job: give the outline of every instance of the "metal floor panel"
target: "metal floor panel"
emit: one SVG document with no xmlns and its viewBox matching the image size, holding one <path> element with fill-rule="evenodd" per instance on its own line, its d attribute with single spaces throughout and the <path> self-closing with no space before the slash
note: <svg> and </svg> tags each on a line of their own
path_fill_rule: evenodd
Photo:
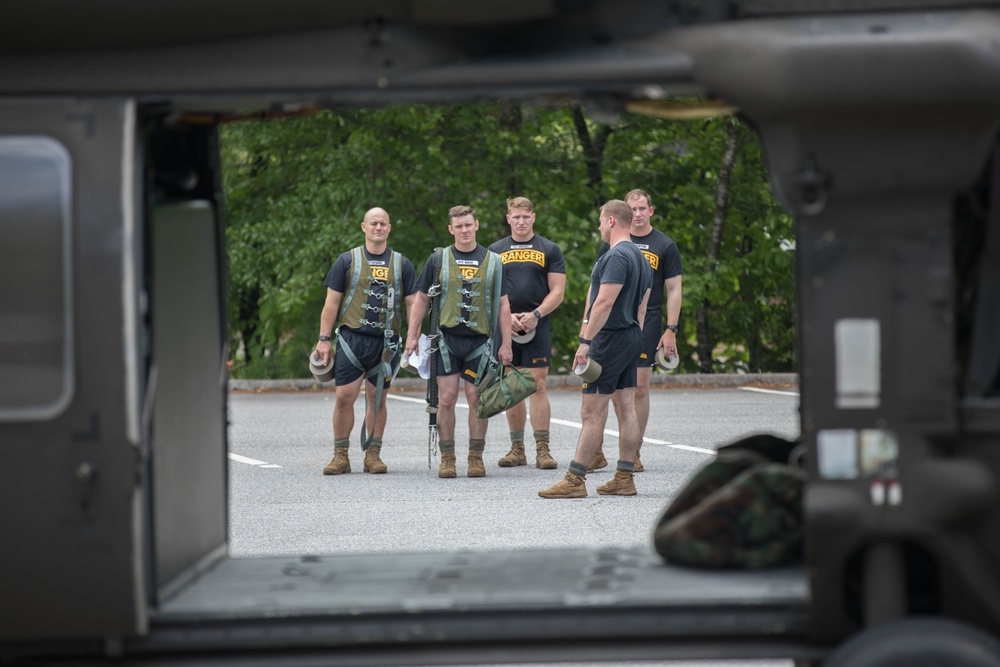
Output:
<svg viewBox="0 0 1000 667">
<path fill-rule="evenodd" d="M 152 618 L 150 635 L 130 648 L 137 651 L 220 649 L 237 643 L 244 648 L 370 647 L 379 646 L 484 645 L 508 642 L 552 642 L 595 646 L 628 638 L 638 642 L 709 642 L 716 638 L 756 642 L 802 640 L 807 632 L 808 584 L 803 566 L 762 571 L 701 571 L 665 566 L 656 554 L 643 550 L 577 549 L 571 550 L 310 556 L 238 559 L 223 559 L 163 604 Z"/>
<path fill-rule="evenodd" d="M 407 613 L 447 610 L 529 610 L 599 606 L 630 607 L 803 604 L 808 600 L 808 587 L 803 567 L 753 571 L 705 571 L 666 566 L 657 555 L 641 550 L 572 550 L 351 555 L 225 559 L 162 606 L 156 615 L 158 619 L 234 618 L 263 616 Z"/>
</svg>

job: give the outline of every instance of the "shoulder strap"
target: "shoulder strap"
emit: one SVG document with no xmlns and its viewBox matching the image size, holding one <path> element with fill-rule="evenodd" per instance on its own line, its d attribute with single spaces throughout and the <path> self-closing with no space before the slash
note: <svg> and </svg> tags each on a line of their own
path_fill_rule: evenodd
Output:
<svg viewBox="0 0 1000 667">
<path fill-rule="evenodd" d="M 440 291 L 441 292 L 440 299 L 442 304 L 446 302 L 450 285 L 450 270 L 451 246 L 436 250 L 435 253 L 437 260 L 435 267 L 435 274 L 439 277 Z"/>
<path fill-rule="evenodd" d="M 394 308 L 396 320 L 400 323 L 400 330 L 402 325 L 401 314 L 401 307 L 404 296 L 401 289 L 402 277 L 401 258 L 401 254 L 391 250 L 392 263 L 392 267 L 394 278 L 395 302 Z"/>
<path fill-rule="evenodd" d="M 351 250 L 352 256 L 351 264 L 352 270 L 350 282 L 342 304 L 340 312 L 345 313 L 350 305 L 353 298 L 360 278 L 362 261 L 361 248 L 360 246 Z"/>
<path fill-rule="evenodd" d="M 482 284 L 486 299 L 486 310 L 489 314 L 491 324 L 489 338 L 468 358 L 472 358 L 478 354 L 480 358 L 475 385 L 479 389 L 483 380 L 493 373 L 498 371 L 499 362 L 495 357 L 496 341 L 503 339 L 497 336 L 499 325 L 499 313 L 502 290 L 503 272 L 502 262 L 498 254 L 488 250 L 484 258 L 486 273 Z"/>
<path fill-rule="evenodd" d="M 499 325 L 499 306 L 502 294 L 503 264 L 498 254 L 492 251 L 487 251 L 486 259 L 487 263 L 487 269 L 483 285 L 486 298 L 486 309 L 489 313 L 491 325 L 491 337 Z"/>
</svg>

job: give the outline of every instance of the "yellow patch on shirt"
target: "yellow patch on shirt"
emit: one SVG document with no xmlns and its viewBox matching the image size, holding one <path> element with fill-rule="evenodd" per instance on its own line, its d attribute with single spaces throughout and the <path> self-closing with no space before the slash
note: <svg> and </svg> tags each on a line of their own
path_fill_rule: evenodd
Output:
<svg viewBox="0 0 1000 667">
<path fill-rule="evenodd" d="M 654 271 L 658 268 L 659 256 L 655 254 L 645 250 L 643 250 L 642 253 L 646 258 Z"/>
<path fill-rule="evenodd" d="M 534 263 L 544 268 L 545 264 L 545 256 L 543 252 L 533 249 L 513 249 L 501 253 L 501 259 L 503 264 L 514 263 Z"/>
</svg>

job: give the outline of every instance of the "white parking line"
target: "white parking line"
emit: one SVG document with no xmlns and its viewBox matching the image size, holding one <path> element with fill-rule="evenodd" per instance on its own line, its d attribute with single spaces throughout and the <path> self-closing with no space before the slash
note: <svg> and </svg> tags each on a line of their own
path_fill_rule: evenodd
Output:
<svg viewBox="0 0 1000 667">
<path fill-rule="evenodd" d="M 658 444 L 677 449 L 712 455 L 717 453 L 715 450 L 684 445 L 647 437 L 643 437 L 643 443 Z M 582 428 L 582 424 L 570 421 L 552 418 L 551 422 L 575 428 Z M 611 429 L 605 429 L 603 433 L 617 437 L 619 436 L 619 432 Z"/>
<path fill-rule="evenodd" d="M 780 395 L 793 396 L 799 396 L 798 392 L 775 390 L 752 387 L 743 386 L 738 388 L 742 390 L 763 393 L 776 394 Z"/>
<path fill-rule="evenodd" d="M 417 403 L 426 405 L 426 399 L 422 398 L 418 399 L 407 396 L 403 396 L 394 394 L 385 394 L 388 398 L 401 401 L 408 402 Z"/>
<path fill-rule="evenodd" d="M 419 399 L 410 397 L 391 394 L 386 394 L 387 397 L 396 400 L 421 404 L 426 405 L 426 399 L 424 398 Z M 465 408 L 468 409 L 468 403 L 458 402 L 455 407 Z"/>
<path fill-rule="evenodd" d="M 664 445 L 676 449 L 711 455 L 716 455 L 716 450 L 690 446 L 652 438 L 644 437 L 644 443 Z M 270 469 L 277 468 L 282 468 L 282 466 L 232 453 L 227 454 L 231 460 L 241 463 Z M 753 387 L 738 387 L 743 390 L 792 396 L 799 396 L 798 392 L 771 390 Z M 426 399 L 392 394 L 386 394 L 387 398 L 395 400 L 426 405 Z M 550 418 L 551 423 L 578 429 L 582 429 L 582 423 L 555 418 Z M 619 437 L 619 432 L 611 429 L 605 429 L 604 433 L 615 437 Z M 468 408 L 467 403 L 458 403 L 456 407 Z"/>
<path fill-rule="evenodd" d="M 717 454 L 716 450 L 696 447 L 673 443 L 644 436 L 643 441 L 645 443 L 665 445 L 669 447 L 681 450 L 713 455 Z M 549 422 L 578 429 L 583 428 L 581 423 L 551 417 Z M 425 404 L 427 400 L 389 394 L 388 397 L 397 400 Z M 619 437 L 618 431 L 609 429 L 605 429 L 604 433 L 612 436 Z M 456 406 L 468 408 L 468 404 L 460 403 Z"/>
<path fill-rule="evenodd" d="M 254 459 L 237 454 L 229 453 L 228 455 L 231 460 L 241 463 L 257 466 L 263 468 L 281 468 L 282 466 L 275 464 L 271 464 L 267 462 Z"/>
</svg>

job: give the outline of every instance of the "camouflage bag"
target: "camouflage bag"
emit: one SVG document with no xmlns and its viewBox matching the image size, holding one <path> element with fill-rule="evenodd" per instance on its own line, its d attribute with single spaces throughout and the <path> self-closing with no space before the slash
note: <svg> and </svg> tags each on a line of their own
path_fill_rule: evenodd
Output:
<svg viewBox="0 0 1000 667">
<path fill-rule="evenodd" d="M 802 501 L 805 473 L 799 466 L 788 462 L 800 451 L 798 443 L 767 435 L 756 435 L 720 448 L 716 458 L 696 473 L 665 512 L 654 533 L 654 547 L 668 563 L 705 568 L 759 568 L 788 564 L 801 559 L 803 542 Z"/>
<path fill-rule="evenodd" d="M 489 418 L 518 404 L 537 390 L 537 385 L 533 375 L 527 372 L 523 373 L 511 364 L 500 368 L 495 372 L 490 371 L 484 374 L 483 380 L 477 388 L 478 398 L 475 415 L 479 418 Z"/>
</svg>

